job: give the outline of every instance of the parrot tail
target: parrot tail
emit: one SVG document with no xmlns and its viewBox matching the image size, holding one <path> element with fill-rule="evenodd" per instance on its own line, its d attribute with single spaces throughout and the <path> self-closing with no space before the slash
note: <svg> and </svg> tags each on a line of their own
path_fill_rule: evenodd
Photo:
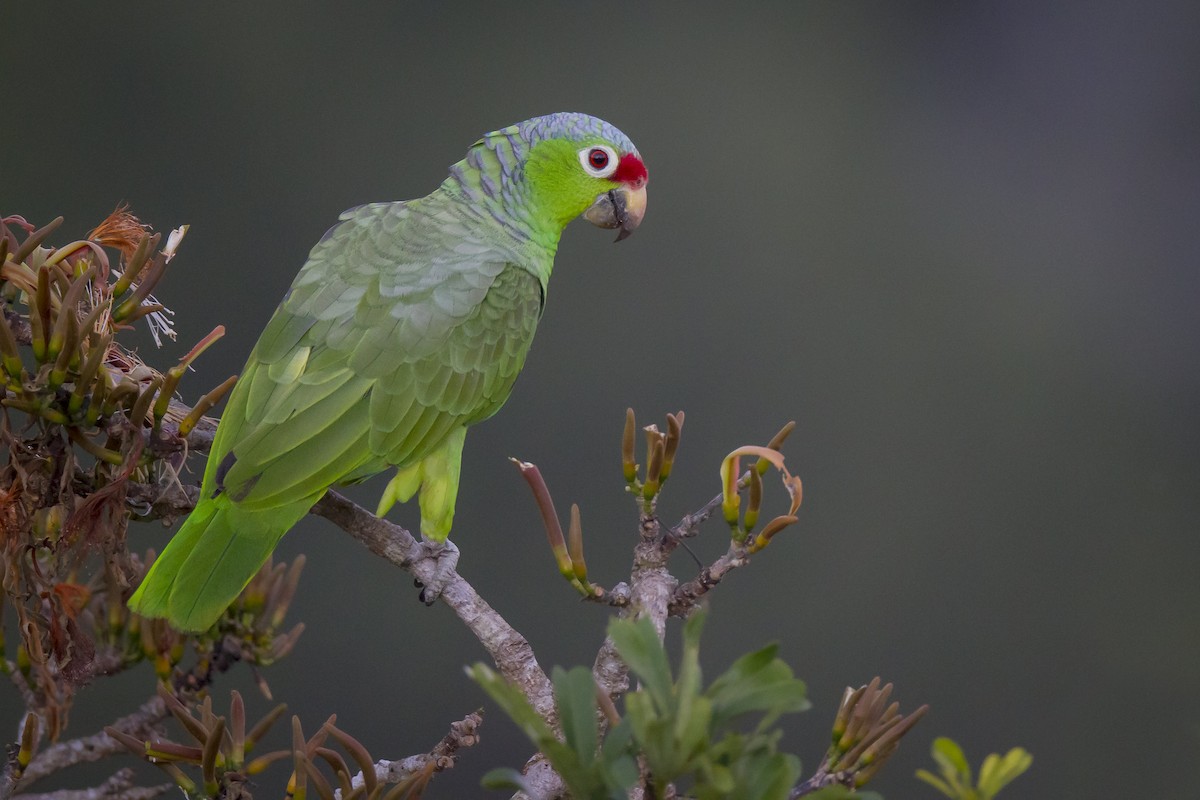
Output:
<svg viewBox="0 0 1200 800">
<path fill-rule="evenodd" d="M 249 510 L 240 507 L 223 495 L 201 501 L 153 564 L 128 604 L 134 612 L 147 617 L 164 617 L 176 630 L 194 632 L 205 631 L 214 624 L 260 569 L 285 533 L 304 515 L 319 497 L 271 509 Z"/>
</svg>

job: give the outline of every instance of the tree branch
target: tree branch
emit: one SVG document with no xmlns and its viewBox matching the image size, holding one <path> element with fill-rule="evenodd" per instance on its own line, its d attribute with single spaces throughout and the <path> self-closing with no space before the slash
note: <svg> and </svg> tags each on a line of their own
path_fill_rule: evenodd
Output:
<svg viewBox="0 0 1200 800">
<path fill-rule="evenodd" d="M 501 674 L 520 687 L 533 707 L 551 727 L 557 729 L 558 723 L 551 683 L 539 665 L 531 645 L 455 571 L 438 570 L 438 547 L 418 541 L 403 527 L 380 518 L 334 491 L 329 491 L 314 507 L 312 512 L 328 519 L 365 545 L 372 553 L 402 568 L 426 585 L 441 584 L 441 598 L 468 627 L 488 652 Z"/>
<path fill-rule="evenodd" d="M 795 787 L 789 795 L 789 800 L 795 800 L 837 783 L 852 789 L 854 781 L 854 775 L 851 770 L 834 773 L 818 772 Z"/>
<path fill-rule="evenodd" d="M 126 503 L 138 521 L 171 520 L 188 513 L 194 508 L 199 498 L 199 487 L 192 485 L 182 485 L 178 481 L 165 484 L 149 484 L 130 481 L 126 485 Z"/>
<path fill-rule="evenodd" d="M 702 569 L 696 577 L 678 586 L 674 591 L 668 606 L 668 613 L 672 616 L 685 617 L 706 593 L 717 586 L 728 572 L 749 563 L 749 550 L 745 544 L 732 542 L 726 552 L 709 566 Z"/>
<path fill-rule="evenodd" d="M 414 775 L 425 771 L 440 772 L 455 767 L 459 749 L 474 746 L 478 741 L 477 729 L 482 725 L 482 708 L 458 721 L 451 724 L 450 732 L 428 752 L 392 761 L 384 760 L 375 763 L 374 768 L 378 782 L 388 784 L 399 783 Z M 358 772 L 351 780 L 351 787 L 356 788 L 365 784 L 362 772 Z M 340 798 L 340 790 L 334 796 Z"/>
<path fill-rule="evenodd" d="M 704 523 L 722 503 L 723 495 L 719 493 L 698 510 L 684 516 L 671 530 L 671 536 L 680 539 L 689 538 L 698 534 L 700 525 Z M 739 490 L 743 488 L 747 479 L 748 473 L 739 480 L 738 486 Z"/>
<path fill-rule="evenodd" d="M 178 435 L 179 423 L 193 408 L 177 400 L 171 399 L 167 412 L 158 431 L 145 430 L 145 442 L 150 451 L 159 457 L 172 453 L 182 451 L 186 442 L 186 451 L 190 453 L 206 453 L 210 451 L 219 420 L 208 416 L 202 416 L 184 440 Z"/>
<path fill-rule="evenodd" d="M 23 789 L 60 769 L 80 763 L 97 761 L 117 753 L 128 752 L 123 745 L 103 731 L 96 734 L 59 743 L 47 748 L 36 755 L 24 772 L 18 784 Z M 151 734 L 168 713 L 165 704 L 161 698 L 154 696 L 133 713 L 117 720 L 110 726 L 138 738 L 150 738 Z"/>
<path fill-rule="evenodd" d="M 118 800 L 151 800 L 164 794 L 175 788 L 175 784 L 167 783 L 151 787 L 135 787 L 133 783 L 135 775 L 131 768 L 122 768 L 100 784 L 89 789 L 73 790 L 64 790 L 39 794 L 21 794 L 16 796 L 15 800 Z"/>
<path fill-rule="evenodd" d="M 536 710 L 553 728 L 558 726 L 550 681 L 539 665 L 530 644 L 454 570 L 443 576 L 439 570 L 438 549 L 418 540 L 405 528 L 380 518 L 334 491 L 329 491 L 314 507 L 311 513 L 324 517 L 364 544 L 372 553 L 402 568 L 426 585 L 442 584 L 441 598 L 469 628 L 491 656 L 499 671 L 520 686 Z M 145 518 L 170 518 L 192 511 L 198 498 L 198 488 L 176 484 L 160 485 L 128 482 L 128 501 L 143 508 Z"/>
</svg>

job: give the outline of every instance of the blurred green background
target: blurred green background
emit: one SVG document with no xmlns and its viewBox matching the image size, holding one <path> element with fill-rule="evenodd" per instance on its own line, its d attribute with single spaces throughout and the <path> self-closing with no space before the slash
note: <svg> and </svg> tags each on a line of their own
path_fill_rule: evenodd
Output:
<svg viewBox="0 0 1200 800">
<path fill-rule="evenodd" d="M 679 464 L 659 510 L 672 520 L 715 494 L 719 459 L 736 445 L 764 442 L 786 419 L 799 421 L 786 454 L 807 488 L 800 522 L 715 593 L 705 642 L 709 674 L 772 638 L 809 686 L 815 709 L 787 721 L 786 746 L 815 768 L 842 688 L 880 674 L 896 683 L 904 707 L 933 706 L 877 784 L 891 798 L 933 796 L 910 777 L 939 733 L 960 739 L 973 761 L 1019 743 L 1036 755 L 1011 797 L 1196 797 L 1194 758 L 1200 747 L 1200 542 L 1200 282 L 1196 229 L 1200 200 L 1200 7 L 1193 3 L 1016 3 L 574 4 L 7 2 L 0 13 L 0 72 L 5 100 L 0 136 L 0 210 L 41 223 L 65 214 L 62 242 L 87 231 L 123 199 L 160 230 L 190 222 L 191 231 L 158 294 L 176 313 L 181 338 L 158 359 L 168 363 L 219 322 L 230 331 L 182 385 L 187 398 L 235 372 L 313 243 L 347 206 L 426 194 L 481 132 L 548 111 L 582 110 L 612 121 L 637 143 L 652 174 L 647 220 L 627 243 L 578 223 L 564 237 L 542 329 L 508 407 L 469 435 L 454 539 L 463 551 L 460 571 L 533 643 L 544 665 L 591 663 L 607 618 L 558 579 L 530 495 L 505 455 L 539 463 L 561 507 L 581 503 L 592 577 L 609 584 L 627 575 L 636 519 L 621 482 L 617 444 L 626 405 L 646 423 L 682 407 L 688 415 Z M 446 607 L 423 608 L 407 575 L 379 561 L 323 520 L 309 519 L 285 539 L 281 552 L 311 556 L 293 616 L 309 625 L 295 654 L 264 677 L 311 729 L 332 712 L 380 758 L 424 751 L 485 698 L 460 670 L 485 654 Z M 480 745 L 431 787 L 431 798 L 475 797 L 484 770 L 521 763 L 530 749 L 514 727 L 491 713 Z M 72 731 L 88 734 L 150 693 L 149 669 L 99 682 L 81 694 Z M 726 530 L 713 522 L 696 546 L 705 561 L 723 550 Z M 162 547 L 167 531 L 143 525 L 131 533 L 133 548 Z M 0 695 L 0 723 L 11 737 L 18 706 L 12 692 Z M 352 493 L 371 505 L 383 485 L 378 480 Z M 281 768 L 263 780 L 266 796 L 282 786 Z M 244 669 L 218 689 L 252 686 Z M 674 563 L 686 578 L 696 567 L 683 555 Z"/>
</svg>

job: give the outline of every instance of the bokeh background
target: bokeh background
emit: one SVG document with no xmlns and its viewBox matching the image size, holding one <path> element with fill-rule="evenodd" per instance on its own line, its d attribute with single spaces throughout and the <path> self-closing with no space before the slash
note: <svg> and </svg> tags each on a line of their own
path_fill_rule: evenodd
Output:
<svg viewBox="0 0 1200 800">
<path fill-rule="evenodd" d="M 1036 760 L 1010 797 L 1196 797 L 1195 756 L 1200 750 L 1200 543 L 1200 275 L 1196 231 L 1200 200 L 1200 6 L 1190 3 L 421 4 L 259 2 L 247 3 L 7 2 L 0 12 L 0 75 L 6 100 L 0 134 L 0 209 L 40 222 L 65 214 L 64 238 L 85 232 L 123 199 L 161 230 L 189 222 L 192 229 L 159 294 L 176 312 L 180 338 L 160 358 L 170 362 L 218 322 L 230 331 L 182 388 L 192 394 L 235 372 L 310 248 L 345 206 L 427 193 L 480 133 L 536 114 L 577 109 L 610 119 L 638 144 L 651 172 L 649 215 L 635 237 L 622 244 L 580 222 L 565 234 L 540 335 L 507 409 L 469 435 L 456 528 L 463 574 L 534 644 L 544 665 L 591 663 L 607 618 L 557 578 L 531 499 L 506 455 L 538 462 L 563 510 L 581 503 L 593 577 L 608 584 L 627 575 L 636 518 L 621 481 L 617 446 L 626 405 L 647 422 L 686 409 L 685 443 L 660 511 L 672 520 L 715 494 L 719 459 L 736 445 L 764 442 L 786 419 L 798 420 L 787 461 L 807 485 L 801 521 L 714 595 L 704 646 L 709 675 L 770 639 L 809 684 L 814 710 L 788 720 L 785 746 L 816 766 L 841 689 L 879 674 L 896 683 L 902 704 L 934 707 L 876 785 L 892 798 L 934 796 L 912 778 L 935 734 L 957 737 L 973 759 L 1022 744 Z M 323 520 L 309 519 L 284 540 L 283 554 L 311 556 L 294 616 L 309 625 L 296 653 L 264 676 L 311 728 L 332 712 L 380 758 L 424 751 L 485 698 L 460 669 L 485 654 L 446 607 L 421 607 L 407 576 L 380 562 Z M 520 764 L 530 748 L 512 726 L 492 712 L 479 746 L 432 786 L 430 798 L 473 797 L 487 768 Z M 87 734 L 150 692 L 149 669 L 99 682 L 81 694 L 73 731 Z M 696 547 L 705 561 L 723 550 L 724 524 L 711 523 Z M 162 546 L 166 530 L 138 527 L 133 547 Z M 0 726 L 15 729 L 16 699 L 0 695 Z M 253 689 L 244 669 L 219 685 Z M 372 505 L 382 481 L 352 493 Z M 674 563 L 685 578 L 696 569 L 684 554 Z"/>
</svg>

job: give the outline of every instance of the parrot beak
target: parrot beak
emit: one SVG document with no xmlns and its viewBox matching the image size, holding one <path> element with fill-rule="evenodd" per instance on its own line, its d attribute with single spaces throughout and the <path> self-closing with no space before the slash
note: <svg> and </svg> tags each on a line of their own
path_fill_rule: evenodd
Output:
<svg viewBox="0 0 1200 800">
<path fill-rule="evenodd" d="M 628 237 L 639 225 L 645 214 L 647 199 L 646 185 L 642 181 L 636 188 L 627 183 L 599 195 L 590 207 L 584 212 L 583 217 L 594 225 L 604 228 L 621 228 L 616 241 L 620 241 Z"/>
</svg>

